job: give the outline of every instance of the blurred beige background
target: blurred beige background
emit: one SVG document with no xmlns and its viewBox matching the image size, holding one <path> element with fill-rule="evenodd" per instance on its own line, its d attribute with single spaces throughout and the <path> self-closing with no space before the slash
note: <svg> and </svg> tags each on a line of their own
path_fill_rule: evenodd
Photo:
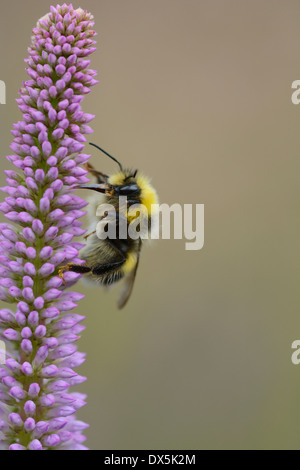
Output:
<svg viewBox="0 0 300 470">
<path fill-rule="evenodd" d="M 92 140 L 105 148 L 127 165 L 141 169 L 151 176 L 162 202 L 205 203 L 205 246 L 200 252 L 184 251 L 184 241 L 157 241 L 143 251 L 133 296 L 125 310 L 120 312 L 116 307 L 117 288 L 108 294 L 99 289 L 76 286 L 86 296 L 77 311 L 86 315 L 86 329 L 80 342 L 80 349 L 89 355 L 80 372 L 89 378 L 79 389 L 88 393 L 88 404 L 79 415 L 90 424 L 87 445 L 93 449 L 300 449 L 300 368 L 291 364 L 291 342 L 300 338 L 299 288 L 300 284 L 299 177 L 299 108 L 291 103 L 291 82 L 300 78 L 299 55 L 299 23 L 300 5 L 298 1 L 261 0 L 147 0 L 82 0 L 78 5 L 95 15 L 99 50 L 92 56 L 92 65 L 100 72 L 100 83 L 85 101 L 85 110 L 96 115 Z M 49 11 L 50 2 L 43 0 L 12 1 L 2 3 L 0 23 L 1 67 L 0 78 L 7 84 L 7 105 L 0 105 L 1 173 L 0 183 L 4 184 L 3 169 L 11 168 L 5 159 L 11 141 L 10 128 L 21 117 L 14 100 L 25 74 L 23 61 L 35 21 Z M 113 163 L 93 150 L 92 162 L 105 172 L 116 170 Z"/>
</svg>

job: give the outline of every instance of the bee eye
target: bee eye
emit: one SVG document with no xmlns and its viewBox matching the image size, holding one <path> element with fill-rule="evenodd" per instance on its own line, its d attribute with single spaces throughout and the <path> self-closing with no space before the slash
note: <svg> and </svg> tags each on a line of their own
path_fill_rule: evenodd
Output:
<svg viewBox="0 0 300 470">
<path fill-rule="evenodd" d="M 128 185 L 120 186 L 117 190 L 118 194 L 120 195 L 129 196 L 138 195 L 140 194 L 140 190 L 138 186 L 135 184 L 130 184 Z"/>
</svg>

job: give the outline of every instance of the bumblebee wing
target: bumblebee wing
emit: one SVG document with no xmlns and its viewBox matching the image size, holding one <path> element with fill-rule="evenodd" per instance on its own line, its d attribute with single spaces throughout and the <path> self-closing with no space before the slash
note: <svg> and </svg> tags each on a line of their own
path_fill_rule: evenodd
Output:
<svg viewBox="0 0 300 470">
<path fill-rule="evenodd" d="M 137 260 L 135 266 L 132 270 L 126 277 L 124 281 L 118 300 L 118 308 L 121 309 L 125 306 L 132 292 L 135 279 L 139 262 L 141 247 L 141 243 L 142 245 L 141 239 L 139 239 L 139 244 L 138 249 Z"/>
</svg>

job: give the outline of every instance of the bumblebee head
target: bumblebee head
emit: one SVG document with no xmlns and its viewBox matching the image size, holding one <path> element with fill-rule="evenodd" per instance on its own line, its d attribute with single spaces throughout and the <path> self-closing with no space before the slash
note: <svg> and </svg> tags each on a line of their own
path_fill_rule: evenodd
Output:
<svg viewBox="0 0 300 470">
<path fill-rule="evenodd" d="M 158 198 L 155 190 L 150 183 L 149 179 L 136 170 L 124 169 L 119 161 L 97 145 L 90 143 L 92 145 L 100 150 L 119 165 L 120 171 L 109 176 L 97 171 L 91 171 L 96 175 L 101 175 L 101 183 L 95 184 L 81 185 L 77 188 L 90 189 L 105 194 L 110 197 L 117 198 L 121 196 L 127 196 L 129 203 L 139 203 L 145 205 L 150 215 L 151 213 L 151 206 L 154 204 L 158 204 Z"/>
<path fill-rule="evenodd" d="M 137 183 L 137 174 L 138 170 L 133 171 L 129 170 L 121 170 L 120 172 L 111 175 L 108 179 L 108 183 L 114 190 L 114 194 L 117 196 L 126 196 L 129 198 L 138 198 L 141 193 L 141 189 Z"/>
</svg>

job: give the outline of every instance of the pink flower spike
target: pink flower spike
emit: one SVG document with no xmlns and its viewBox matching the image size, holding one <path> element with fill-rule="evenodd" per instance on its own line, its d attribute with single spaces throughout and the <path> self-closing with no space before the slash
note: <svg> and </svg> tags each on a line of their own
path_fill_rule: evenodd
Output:
<svg viewBox="0 0 300 470">
<path fill-rule="evenodd" d="M 92 130 L 87 124 L 95 117 L 82 111 L 81 102 L 94 84 L 96 72 L 89 69 L 90 61 L 85 58 L 95 49 L 93 16 L 86 11 L 64 4 L 50 7 L 50 12 L 37 22 L 29 48 L 25 67 L 30 78 L 22 84 L 17 104 L 24 118 L 13 126 L 12 154 L 6 158 L 17 170 L 5 170 L 6 184 L 2 189 L 5 199 L 0 204 L 0 208 L 8 222 L 1 225 L 0 256 L 0 300 L 10 302 L 12 309 L 0 309 L 0 333 L 5 340 L 9 356 L 0 371 L 2 386 L 0 397 L 2 401 L 0 427 L 1 449 L 20 450 L 86 450 L 82 443 L 85 438 L 81 433 L 87 426 L 73 416 L 85 403 L 84 396 L 71 393 L 69 388 L 86 380 L 73 370 L 85 361 L 85 355 L 77 351 L 76 342 L 84 328 L 80 323 L 85 317 L 71 313 L 83 295 L 67 290 L 81 275 L 67 271 L 64 282 L 59 275 L 59 268 L 69 262 L 82 263 L 79 251 L 82 245 L 73 238 L 85 233 L 78 219 L 84 215 L 81 209 L 88 203 L 73 194 L 75 185 L 87 183 L 86 170 L 79 166 L 88 162 L 89 155 L 83 154 L 85 138 Z"/>
</svg>

